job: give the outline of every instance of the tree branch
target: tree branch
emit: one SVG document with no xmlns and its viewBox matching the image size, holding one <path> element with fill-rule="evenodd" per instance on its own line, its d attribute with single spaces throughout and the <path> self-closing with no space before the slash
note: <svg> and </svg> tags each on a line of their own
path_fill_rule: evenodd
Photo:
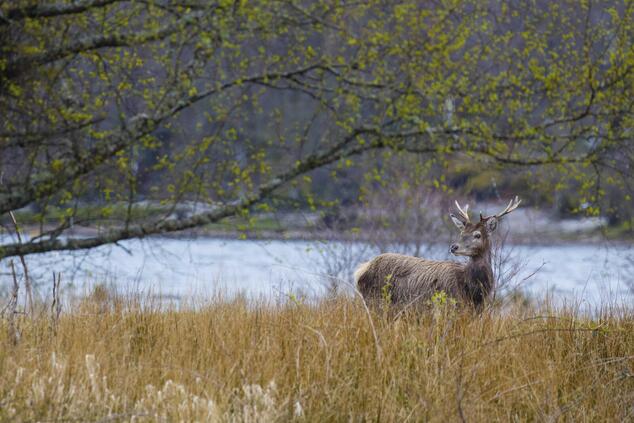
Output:
<svg viewBox="0 0 634 423">
<path fill-rule="evenodd" d="M 84 160 L 76 160 L 75 158 L 65 161 L 60 172 L 55 174 L 46 171 L 34 176 L 26 183 L 19 184 L 19 188 L 15 185 L 9 185 L 7 189 L 0 189 L 0 214 L 25 206 L 36 198 L 53 194 L 73 180 L 90 172 L 138 139 L 152 132 L 162 122 L 176 115 L 183 110 L 211 96 L 242 84 L 268 80 L 272 81 L 290 78 L 294 76 L 307 73 L 322 67 L 321 63 L 314 63 L 304 67 L 285 72 L 272 72 L 234 80 L 194 95 L 187 96 L 177 101 L 158 116 L 152 118 L 142 115 L 137 115 L 126 122 L 122 131 L 105 139 L 101 143 L 86 154 Z"/>
<path fill-rule="evenodd" d="M 5 193 L 0 193 L 0 214 L 25 206 L 38 197 L 50 195 L 56 192 L 72 180 L 91 171 L 127 146 L 131 142 L 152 132 L 162 119 L 150 119 L 144 116 L 136 116 L 128 121 L 127 128 L 113 136 L 106 138 L 97 146 L 85 155 L 85 160 L 68 159 L 63 164 L 63 168 L 58 173 L 42 172 L 30 178 L 27 183 L 20 184 L 21 189 L 16 189 L 15 185 L 9 185 Z"/>
<path fill-rule="evenodd" d="M 373 126 L 361 126 L 340 141 L 324 151 L 311 154 L 296 164 L 293 168 L 274 177 L 259 187 L 256 192 L 228 204 L 220 205 L 212 211 L 201 213 L 182 219 L 175 218 L 114 229 L 104 234 L 89 238 L 50 239 L 23 244 L 17 243 L 0 246 L 0 259 L 8 257 L 55 251 L 88 249 L 129 239 L 185 230 L 217 222 L 225 218 L 237 215 L 240 211 L 266 200 L 277 189 L 297 177 L 341 159 L 361 154 L 367 151 L 387 148 L 416 153 L 438 153 L 445 150 L 433 144 L 413 145 L 404 142 L 411 138 L 430 137 L 434 135 L 456 135 L 460 133 L 460 129 L 450 128 L 434 128 L 397 132 L 383 132 L 384 128 Z M 489 150 L 465 149 L 457 146 L 447 153 L 469 152 L 484 155 L 500 162 L 517 165 L 533 165 L 578 162 L 585 158 L 571 157 L 532 159 L 518 159 L 499 156 Z M 373 140 L 355 144 L 354 140 L 362 136 L 369 136 Z"/>
<path fill-rule="evenodd" d="M 23 70 L 29 67 L 42 65 L 53 62 L 77 53 L 86 52 L 102 48 L 121 47 L 128 47 L 135 46 L 162 39 L 182 30 L 206 15 L 203 11 L 196 11 L 185 15 L 180 19 L 173 23 L 162 26 L 156 30 L 140 31 L 135 33 L 121 34 L 102 35 L 95 37 L 84 37 L 72 44 L 58 47 L 41 53 L 19 57 L 8 62 L 5 72 L 5 75 L 9 78 L 15 77 Z"/>
<path fill-rule="evenodd" d="M 237 201 L 217 207 L 215 210 L 199 214 L 183 219 L 171 219 L 112 230 L 102 235 L 89 238 L 52 239 L 23 244 L 17 243 L 0 246 L 0 259 L 20 255 L 24 255 L 54 251 L 88 249 L 132 238 L 141 238 L 151 235 L 179 231 L 214 223 L 224 218 L 236 215 L 242 210 L 262 201 L 267 198 L 275 190 L 296 177 L 336 161 L 342 158 L 359 154 L 370 149 L 383 148 L 386 144 L 381 141 L 349 147 L 352 141 L 362 135 L 379 135 L 379 128 L 361 128 L 354 131 L 342 140 L 325 151 L 311 154 L 301 161 L 290 170 L 279 175 L 262 184 L 256 192 Z"/>
<path fill-rule="evenodd" d="M 127 2 L 128 0 L 79 0 L 69 4 L 51 4 L 35 5 L 24 7 L 9 9 L 4 12 L 0 11 L 0 22 L 0 26 L 8 24 L 12 21 L 21 20 L 27 18 L 45 18 L 71 14 L 76 14 L 81 13 L 93 8 L 99 8 L 107 6 L 114 3 L 123 2 Z"/>
</svg>

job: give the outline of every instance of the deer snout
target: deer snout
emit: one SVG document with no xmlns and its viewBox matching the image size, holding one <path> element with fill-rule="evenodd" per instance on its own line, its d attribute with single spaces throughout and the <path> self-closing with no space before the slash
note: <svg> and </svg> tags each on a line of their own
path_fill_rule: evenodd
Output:
<svg viewBox="0 0 634 423">
<path fill-rule="evenodd" d="M 450 251 L 451 253 L 455 253 L 459 248 L 459 245 L 457 244 L 452 244 L 450 247 Z"/>
</svg>

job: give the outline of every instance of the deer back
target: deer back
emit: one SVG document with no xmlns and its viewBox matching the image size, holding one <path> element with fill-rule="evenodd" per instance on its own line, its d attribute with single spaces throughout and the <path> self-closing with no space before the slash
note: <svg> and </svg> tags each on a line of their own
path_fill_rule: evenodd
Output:
<svg viewBox="0 0 634 423">
<path fill-rule="evenodd" d="M 437 291 L 445 291 L 448 295 L 462 299 L 466 294 L 464 289 L 465 281 L 465 267 L 459 263 L 447 261 L 440 261 L 428 260 L 405 255 L 388 253 L 377 256 L 365 265 L 357 275 L 357 285 L 364 298 L 380 299 L 387 296 L 392 302 L 397 303 L 407 302 L 430 299 Z"/>
</svg>

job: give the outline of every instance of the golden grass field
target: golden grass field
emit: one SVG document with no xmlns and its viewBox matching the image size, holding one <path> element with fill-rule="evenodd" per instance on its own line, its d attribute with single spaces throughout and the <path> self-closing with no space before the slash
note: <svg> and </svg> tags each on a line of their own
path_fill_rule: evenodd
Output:
<svg viewBox="0 0 634 423">
<path fill-rule="evenodd" d="M 343 297 L 306 305 L 292 298 L 285 306 L 250 303 L 243 299 L 213 301 L 206 305 L 172 308 L 96 293 L 63 312 L 57 324 L 44 310 L 35 318 L 22 317 L 18 322 L 20 337 L 15 345 L 9 335 L 7 319 L 3 320 L 0 335 L 0 417 L 1 421 L 237 421 L 241 422 L 318 421 L 444 422 L 453 421 L 554 421 L 594 422 L 634 420 L 634 314 L 631 309 L 609 306 L 592 317 L 586 319 L 572 309 L 549 310 L 546 306 L 512 306 L 503 311 L 495 309 L 477 315 L 437 302 L 427 313 L 390 318 L 390 313 L 367 310 L 359 300 Z"/>
</svg>

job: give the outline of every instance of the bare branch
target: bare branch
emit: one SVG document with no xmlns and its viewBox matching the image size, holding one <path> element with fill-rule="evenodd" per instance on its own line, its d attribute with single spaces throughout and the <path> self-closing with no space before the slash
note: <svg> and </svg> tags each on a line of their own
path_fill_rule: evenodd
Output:
<svg viewBox="0 0 634 423">
<path fill-rule="evenodd" d="M 24 283 L 27 297 L 29 314 L 33 316 L 34 307 L 33 300 L 33 290 L 29 274 L 28 267 L 24 255 L 18 255 L 23 269 L 24 279 Z M 23 242 L 20 229 L 16 219 L 12 211 L 10 211 L 9 215 L 12 221 L 16 235 L 18 240 L 18 244 L 23 244 Z"/>
</svg>

